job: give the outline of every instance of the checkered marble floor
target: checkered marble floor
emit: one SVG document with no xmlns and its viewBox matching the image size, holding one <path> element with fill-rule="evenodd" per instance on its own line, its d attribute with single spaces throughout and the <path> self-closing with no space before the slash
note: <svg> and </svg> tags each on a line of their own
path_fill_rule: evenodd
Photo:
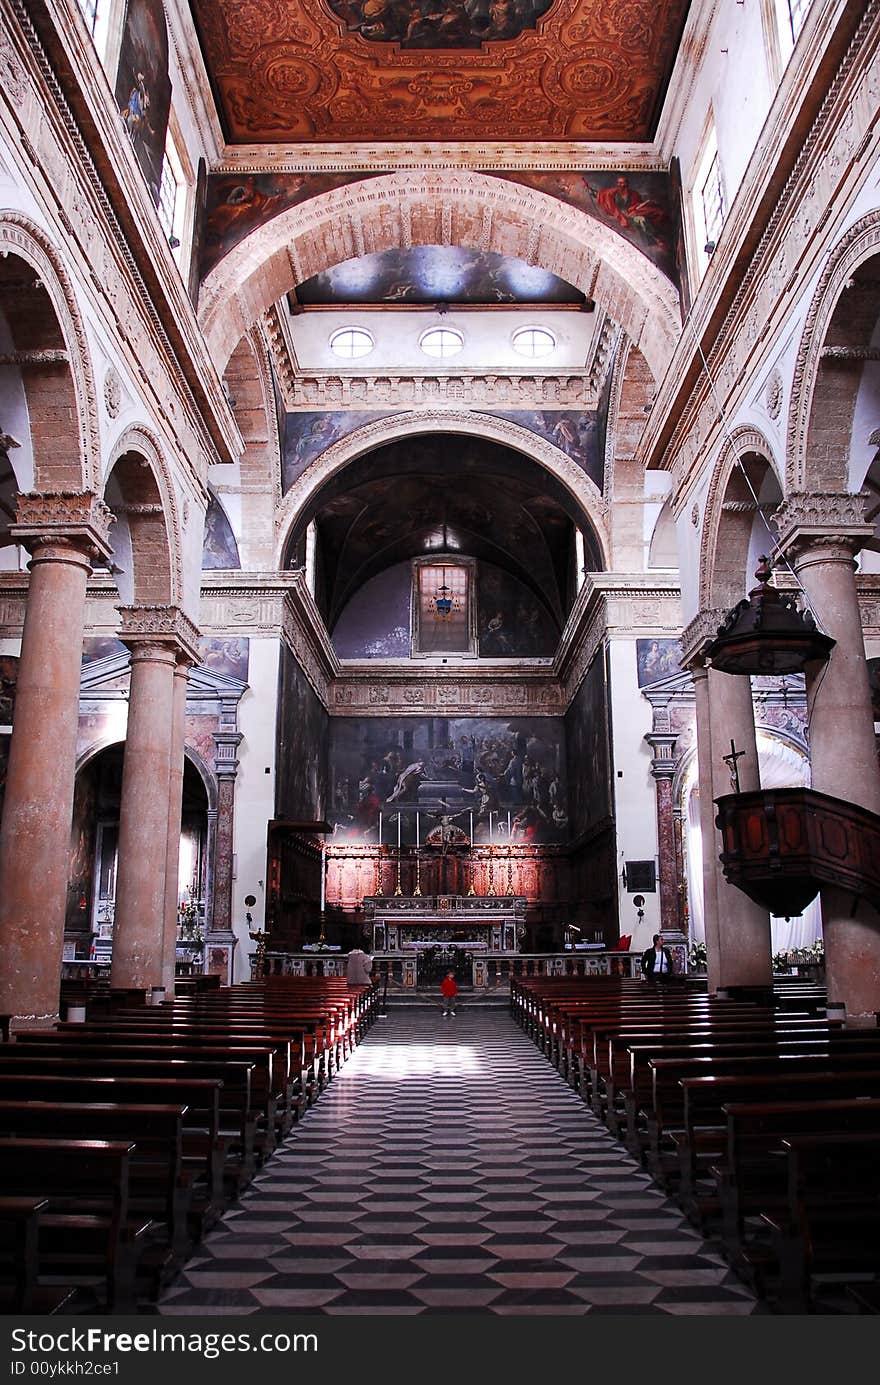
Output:
<svg viewBox="0 0 880 1385">
<path fill-rule="evenodd" d="M 367 1037 L 242 1197 L 205 1240 L 158 1306 L 163 1315 L 268 1313 L 282 1310 L 326 1314 L 585 1314 L 750 1315 L 758 1303 L 560 1077 L 505 1011 L 463 1009 L 448 1019 L 437 1010 L 398 1009 L 374 1023 Z"/>
</svg>

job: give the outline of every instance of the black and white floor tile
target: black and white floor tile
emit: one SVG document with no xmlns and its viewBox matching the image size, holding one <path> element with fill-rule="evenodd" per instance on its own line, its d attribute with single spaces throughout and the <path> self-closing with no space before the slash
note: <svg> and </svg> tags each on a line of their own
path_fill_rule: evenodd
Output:
<svg viewBox="0 0 880 1385">
<path fill-rule="evenodd" d="M 236 1205 L 209 1235 L 159 1304 L 160 1314 L 250 1314 L 285 1310 L 309 1313 L 405 1315 L 470 1312 L 501 1315 L 665 1314 L 751 1315 L 757 1302 L 562 1080 L 504 1010 L 465 1008 L 449 1019 L 425 1007 L 393 1010 L 376 1022 L 363 1042 Z"/>
</svg>

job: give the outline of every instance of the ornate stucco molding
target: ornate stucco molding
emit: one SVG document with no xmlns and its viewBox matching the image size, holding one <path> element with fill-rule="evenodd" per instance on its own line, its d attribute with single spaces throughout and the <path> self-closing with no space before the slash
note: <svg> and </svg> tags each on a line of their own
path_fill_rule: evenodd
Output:
<svg viewBox="0 0 880 1385">
<path fill-rule="evenodd" d="M 682 667 L 689 667 L 694 661 L 701 662 L 705 659 L 705 653 L 708 646 L 716 637 L 725 612 L 720 609 L 706 609 L 699 612 L 682 631 L 679 637 Z"/>
<path fill-rule="evenodd" d="M 719 247 L 701 287 L 688 330 L 682 335 L 642 441 L 641 454 L 647 463 L 672 469 L 680 494 L 688 490 L 711 439 L 718 439 L 718 399 L 730 414 L 738 406 L 744 390 L 751 386 L 761 357 L 786 322 L 824 247 L 830 243 L 841 202 L 871 165 L 880 115 L 879 0 L 867 0 L 854 34 L 851 28 L 856 7 L 846 13 L 823 11 L 813 31 L 807 67 L 817 66 L 829 44 L 843 42 L 834 30 L 835 23 L 852 35 L 805 135 L 796 138 L 791 130 L 798 111 L 788 74 L 774 103 L 747 177 L 737 195 Z M 747 235 L 757 241 L 744 271 L 734 272 Z M 768 199 L 765 192 L 770 179 L 781 175 L 785 178 L 781 192 Z M 713 378 L 713 392 L 701 372 L 698 340 Z"/>
<path fill-rule="evenodd" d="M 558 681 L 549 674 L 527 677 L 514 673 L 504 676 L 486 669 L 463 676 L 459 673 L 429 676 L 415 672 L 407 674 L 362 669 L 350 676 L 344 666 L 341 674 L 333 682 L 331 694 L 331 714 L 339 716 L 377 717 L 391 715 L 490 716 L 561 716 L 565 709 L 565 699 Z"/>
<path fill-rule="evenodd" d="M 240 449 L 239 434 L 196 322 L 195 315 L 155 215 L 147 189 L 107 92 L 107 80 L 75 8 L 48 0 L 44 10 L 33 12 L 23 0 L 8 0 L 14 19 L 0 17 L 0 62 L 4 78 L 0 91 L 9 96 L 8 117 L 52 193 L 49 215 L 60 223 L 59 239 L 72 256 L 79 254 L 81 279 L 93 290 L 105 320 L 127 343 L 140 368 L 136 382 L 180 441 L 181 460 L 230 461 Z M 66 83 L 75 81 L 86 101 L 74 112 Z M 43 29 L 57 48 L 57 63 L 48 56 Z M 100 150 L 102 173 L 90 149 Z"/>
</svg>

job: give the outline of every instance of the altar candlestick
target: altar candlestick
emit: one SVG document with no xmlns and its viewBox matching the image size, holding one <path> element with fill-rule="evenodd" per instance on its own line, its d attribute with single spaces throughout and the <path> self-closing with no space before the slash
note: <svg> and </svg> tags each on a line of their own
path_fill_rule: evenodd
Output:
<svg viewBox="0 0 880 1385">
<path fill-rule="evenodd" d="M 326 862 L 326 843 L 322 841 L 321 850 L 320 894 L 320 911 L 323 915 L 325 908 L 325 892 Z"/>
<path fill-rule="evenodd" d="M 491 846 L 493 840 L 493 828 L 492 819 L 493 815 L 491 811 L 489 813 L 489 841 Z"/>
<path fill-rule="evenodd" d="M 378 814 L 378 846 L 381 847 L 382 843 L 382 814 L 380 810 Z"/>
<path fill-rule="evenodd" d="M 401 846 L 401 815 L 398 811 L 397 820 L 397 847 L 399 852 Z"/>
<path fill-rule="evenodd" d="M 511 814 L 509 810 L 507 815 L 508 819 L 508 841 L 510 840 L 511 832 Z"/>
<path fill-rule="evenodd" d="M 419 812 L 417 809 L 416 814 L 416 838 L 415 842 L 416 850 L 418 851 L 420 845 L 419 834 Z"/>
<path fill-rule="evenodd" d="M 472 847 L 474 843 L 474 833 L 473 812 L 471 811 L 469 815 L 470 827 L 470 843 Z"/>
</svg>

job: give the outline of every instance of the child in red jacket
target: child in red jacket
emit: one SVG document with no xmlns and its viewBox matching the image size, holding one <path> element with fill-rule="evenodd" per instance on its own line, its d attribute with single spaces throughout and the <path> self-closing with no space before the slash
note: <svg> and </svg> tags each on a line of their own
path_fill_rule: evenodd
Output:
<svg viewBox="0 0 880 1385">
<path fill-rule="evenodd" d="M 455 1014 L 455 1008 L 458 991 L 457 985 L 454 976 L 454 972 L 449 970 L 441 983 L 440 991 L 443 997 L 444 1008 L 442 1013 L 444 1017 Z"/>
</svg>

